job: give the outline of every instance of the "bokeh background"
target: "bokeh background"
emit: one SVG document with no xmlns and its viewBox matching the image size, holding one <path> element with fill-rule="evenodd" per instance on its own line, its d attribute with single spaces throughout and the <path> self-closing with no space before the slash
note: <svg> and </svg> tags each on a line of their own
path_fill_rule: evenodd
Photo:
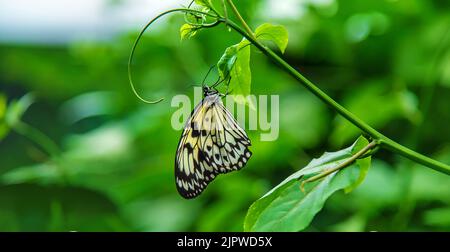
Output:
<svg viewBox="0 0 450 252">
<path fill-rule="evenodd" d="M 200 32 L 194 39 L 180 42 L 179 29 L 183 21 L 181 14 L 160 20 L 146 35 L 138 49 L 133 67 L 138 90 L 147 99 L 166 97 L 165 101 L 156 105 L 143 105 L 130 91 L 127 76 L 127 61 L 131 46 L 141 27 L 163 9 L 185 5 L 188 1 L 126 0 L 0 0 L 0 231 L 241 231 L 248 206 L 272 187 L 322 153 L 347 146 L 357 138 L 358 131 L 328 108 L 256 50 L 252 50 L 252 94 L 280 94 L 280 136 L 276 142 L 260 142 L 259 131 L 249 131 L 254 155 L 242 171 L 218 177 L 198 199 L 185 200 L 177 194 L 174 182 L 174 155 L 181 132 L 172 129 L 169 118 L 176 109 L 170 106 L 170 97 L 177 94 L 193 95 L 192 84 L 199 84 L 210 66 L 218 61 L 226 47 L 238 42 L 241 38 L 222 27 Z M 283 24 L 289 29 L 290 42 L 284 58 L 334 98 L 370 124 L 401 143 L 446 163 L 450 163 L 450 2 L 435 0 L 368 0 L 364 1 L 310 0 L 236 0 L 236 4 L 253 28 L 264 22 Z M 307 231 L 450 231 L 450 177 L 413 163 L 387 151 L 379 151 L 376 156 L 365 182 L 351 194 L 338 193 L 331 198 Z"/>
</svg>

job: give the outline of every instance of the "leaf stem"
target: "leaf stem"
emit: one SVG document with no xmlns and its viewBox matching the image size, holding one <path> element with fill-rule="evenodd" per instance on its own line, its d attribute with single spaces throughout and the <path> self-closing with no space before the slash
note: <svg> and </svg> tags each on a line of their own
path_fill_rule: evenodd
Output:
<svg viewBox="0 0 450 252">
<path fill-rule="evenodd" d="M 296 70 L 279 56 L 267 47 L 263 45 L 255 39 L 243 29 L 232 21 L 221 18 L 219 21 L 223 22 L 250 41 L 255 46 L 268 57 L 275 62 L 284 70 L 297 80 L 306 88 L 326 104 L 333 108 L 338 113 L 354 125 L 374 139 L 379 141 L 380 146 L 392 151 L 418 163 L 443 173 L 450 175 L 450 166 L 416 152 L 392 140 L 373 128 L 334 100 L 310 81 Z"/>
<path fill-rule="evenodd" d="M 344 162 L 337 166 L 324 172 L 317 175 L 309 178 L 303 181 L 301 184 L 300 188 L 302 192 L 305 192 L 304 188 L 304 184 L 316 181 L 329 175 L 339 170 L 346 168 L 369 151 L 370 150 L 374 148 L 378 145 L 378 141 L 374 140 L 352 156 Z"/>
<path fill-rule="evenodd" d="M 28 138 L 33 142 L 39 146 L 44 150 L 51 156 L 56 157 L 60 154 L 60 150 L 56 143 L 50 138 L 46 135 L 37 129 L 23 122 L 19 121 L 14 125 L 13 129 L 18 133 Z"/>
<path fill-rule="evenodd" d="M 236 17 L 237 17 L 249 36 L 251 36 L 255 41 L 256 39 L 252 30 L 243 18 L 234 4 L 232 0 L 227 0 L 227 1 Z"/>
</svg>

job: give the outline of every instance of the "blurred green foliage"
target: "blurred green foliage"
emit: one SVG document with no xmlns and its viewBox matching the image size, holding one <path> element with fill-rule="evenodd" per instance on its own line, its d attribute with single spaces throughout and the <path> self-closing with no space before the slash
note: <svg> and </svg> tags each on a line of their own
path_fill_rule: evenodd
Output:
<svg viewBox="0 0 450 252">
<path fill-rule="evenodd" d="M 218 177 L 198 199 L 184 200 L 175 191 L 173 165 L 180 132 L 171 129 L 170 118 L 176 108 L 170 107 L 170 97 L 179 93 L 192 95 L 192 84 L 199 84 L 210 66 L 217 62 L 227 47 L 240 41 L 240 37 L 222 26 L 200 32 L 192 39 L 180 42 L 179 31 L 184 19 L 179 15 L 164 20 L 164 28 L 148 32 L 137 50 L 133 68 L 138 90 L 146 98 L 153 99 L 164 96 L 168 99 L 157 105 L 142 105 L 132 94 L 128 84 L 126 69 L 129 52 L 137 30 L 106 42 L 79 42 L 64 46 L 45 46 L 0 44 L 0 231 L 241 231 L 248 206 L 288 176 L 327 150 L 336 150 L 352 143 L 358 134 L 354 127 L 334 113 L 254 49 L 252 53 L 252 94 L 280 94 L 280 136 L 276 142 L 260 142 L 258 131 L 249 131 L 254 155 L 242 171 Z M 290 42 L 283 57 L 326 92 L 373 126 L 399 142 L 446 163 L 450 163 L 450 102 L 450 5 L 443 1 L 415 0 L 383 1 L 331 1 L 327 4 L 301 1 L 291 7 L 299 10 L 299 16 L 273 15 L 267 1 L 235 1 L 253 28 L 268 21 L 288 27 Z M 332 196 L 310 226 L 308 231 L 435 231 L 450 230 L 450 177 L 407 161 L 386 151 L 381 151 L 372 159 L 372 165 L 363 184 L 350 194 L 338 193 Z M 19 119 L 53 139 L 62 151 L 60 155 L 51 157 L 39 146 L 14 130 L 5 117 L 17 99 L 32 91 L 36 101 Z"/>
</svg>

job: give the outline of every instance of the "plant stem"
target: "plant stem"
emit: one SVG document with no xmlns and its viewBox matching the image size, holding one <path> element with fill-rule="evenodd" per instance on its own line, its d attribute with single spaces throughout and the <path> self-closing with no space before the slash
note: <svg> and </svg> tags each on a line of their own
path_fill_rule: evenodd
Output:
<svg viewBox="0 0 450 252">
<path fill-rule="evenodd" d="M 160 99 L 153 101 L 148 100 L 142 97 L 137 91 L 134 84 L 131 73 L 132 63 L 137 46 L 146 30 L 156 21 L 160 18 L 168 14 L 179 12 L 195 14 L 200 14 L 215 18 L 219 18 L 219 16 L 213 15 L 209 13 L 192 9 L 184 8 L 179 8 L 175 9 L 171 9 L 160 14 L 147 23 L 144 27 L 140 32 L 133 45 L 129 56 L 128 63 L 128 77 L 130 86 L 132 91 L 137 98 L 143 102 L 149 104 L 155 104 L 160 102 L 164 100 L 164 98 L 160 98 Z M 220 23 L 218 19 L 218 22 L 208 25 L 206 28 L 215 26 Z M 214 12 L 218 14 L 214 9 Z"/>
<path fill-rule="evenodd" d="M 380 146 L 392 151 L 416 162 L 440 172 L 450 175 L 450 166 L 430 158 L 414 151 L 392 140 L 376 130 L 356 116 L 334 100 L 305 77 L 301 74 L 285 61 L 271 50 L 256 40 L 244 30 L 232 21 L 221 18 L 219 21 L 223 22 L 250 41 L 254 45 L 262 52 L 302 84 L 306 88 L 326 104 L 333 108 L 335 110 L 342 116 L 354 125 L 374 139 L 379 140 Z"/>
<path fill-rule="evenodd" d="M 241 15 L 238 10 L 234 4 L 232 0 L 227 0 L 228 3 L 232 9 L 233 12 L 239 20 L 241 24 L 242 24 L 248 35 L 252 37 L 255 41 L 256 39 L 251 28 L 248 25 Z"/>
<path fill-rule="evenodd" d="M 24 136 L 28 138 L 47 152 L 50 156 L 54 157 L 58 156 L 60 152 L 59 148 L 55 142 L 46 135 L 40 131 L 33 127 L 23 122 L 17 122 L 13 128 L 15 131 Z"/>
<path fill-rule="evenodd" d="M 307 183 L 313 182 L 318 180 L 331 174 L 337 171 L 345 168 L 349 166 L 359 158 L 363 156 L 365 154 L 370 150 L 374 148 L 378 145 L 378 141 L 374 140 L 352 156 L 344 162 L 337 166 L 324 172 L 317 175 L 309 178 L 303 181 L 301 184 L 300 188 L 302 192 L 306 192 L 304 190 L 304 185 Z"/>
<path fill-rule="evenodd" d="M 450 166 L 421 154 L 410 149 L 384 136 L 380 141 L 381 146 L 411 160 L 433 169 L 440 172 L 450 175 Z"/>
</svg>

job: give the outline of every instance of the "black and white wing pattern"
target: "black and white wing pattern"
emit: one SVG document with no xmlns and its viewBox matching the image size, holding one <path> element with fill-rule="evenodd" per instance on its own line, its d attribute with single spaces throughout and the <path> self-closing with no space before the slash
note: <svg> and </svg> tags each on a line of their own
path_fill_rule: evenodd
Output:
<svg viewBox="0 0 450 252">
<path fill-rule="evenodd" d="M 214 178 L 219 174 L 239 170 L 245 165 L 253 153 L 248 149 L 251 143 L 245 131 L 238 124 L 230 112 L 226 110 L 218 94 L 213 94 L 205 97 L 200 104 L 197 105 L 186 124 L 177 149 L 175 163 L 175 175 L 177 190 L 184 198 L 193 198 L 199 195 Z"/>
</svg>

